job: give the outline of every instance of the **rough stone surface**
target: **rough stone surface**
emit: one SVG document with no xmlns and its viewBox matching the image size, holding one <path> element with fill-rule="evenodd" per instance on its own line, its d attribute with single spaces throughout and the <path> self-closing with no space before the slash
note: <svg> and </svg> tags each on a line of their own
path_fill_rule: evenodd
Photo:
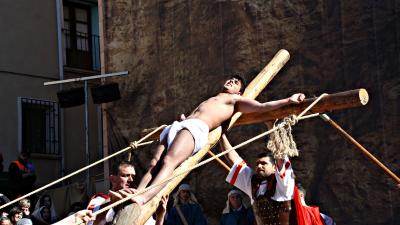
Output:
<svg viewBox="0 0 400 225">
<path fill-rule="evenodd" d="M 227 75 L 233 72 L 245 73 L 248 80 L 252 78 L 251 72 L 262 69 L 280 48 L 286 48 L 291 54 L 291 60 L 257 99 L 264 101 L 286 97 L 294 92 L 303 92 L 310 96 L 365 87 L 370 95 L 370 103 L 365 107 L 332 113 L 332 117 L 378 158 L 399 175 L 400 156 L 397 151 L 400 140 L 399 126 L 400 58 L 400 23 L 399 18 L 400 2 L 396 0 L 341 0 L 337 1 L 317 0 L 296 1 L 264 0 L 233 1 L 223 0 L 130 0 L 114 0 L 104 2 L 105 21 L 106 67 L 108 72 L 126 70 L 130 72 L 129 77 L 117 78 L 123 95 L 121 100 L 109 105 L 108 111 L 114 120 L 110 129 L 110 140 L 114 147 L 120 145 L 116 133 L 125 140 L 137 140 L 142 129 L 172 122 L 179 113 L 189 113 L 202 100 L 215 94 L 220 90 L 220 85 Z M 395 183 L 352 146 L 321 120 L 314 119 L 302 122 L 295 127 L 294 136 L 301 151 L 299 157 L 293 160 L 297 177 L 308 190 L 307 202 L 321 206 L 321 211 L 335 218 L 337 224 L 350 225 L 400 225 L 400 190 L 395 188 Z M 187 180 L 194 188 L 208 218 L 209 224 L 217 224 L 230 186 L 224 182 L 226 171 L 215 162 L 191 173 Z M 236 128 L 228 135 L 233 143 L 237 144 L 265 130 L 263 124 Z M 134 155 L 140 173 L 150 159 L 152 149 L 148 147 L 138 150 Z M 239 151 L 251 165 L 257 152 L 263 150 L 263 140 Z"/>
</svg>

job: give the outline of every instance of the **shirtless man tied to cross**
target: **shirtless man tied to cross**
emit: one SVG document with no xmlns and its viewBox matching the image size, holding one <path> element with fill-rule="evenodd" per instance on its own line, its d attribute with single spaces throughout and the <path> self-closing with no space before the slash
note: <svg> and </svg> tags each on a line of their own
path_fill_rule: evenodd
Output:
<svg viewBox="0 0 400 225">
<path fill-rule="evenodd" d="M 237 75 L 233 76 L 224 83 L 223 91 L 217 95 L 203 102 L 186 118 L 181 122 L 176 121 L 171 125 L 164 129 L 160 136 L 160 144 L 157 149 L 156 153 L 151 161 L 148 172 L 144 176 L 139 185 L 138 190 L 144 189 L 149 183 L 154 184 L 160 183 L 171 176 L 175 168 L 179 166 L 182 162 L 201 149 L 207 144 L 209 131 L 218 127 L 225 121 L 231 118 L 232 115 L 237 112 L 247 113 L 256 112 L 266 112 L 290 104 L 297 104 L 303 101 L 305 97 L 304 94 L 295 94 L 288 98 L 262 103 L 255 100 L 245 98 L 240 95 L 244 89 L 245 85 L 244 79 Z M 132 199 L 140 205 L 145 204 L 157 194 L 166 184 L 153 188 L 141 195 Z M 152 179 L 155 174 L 156 176 Z"/>
</svg>

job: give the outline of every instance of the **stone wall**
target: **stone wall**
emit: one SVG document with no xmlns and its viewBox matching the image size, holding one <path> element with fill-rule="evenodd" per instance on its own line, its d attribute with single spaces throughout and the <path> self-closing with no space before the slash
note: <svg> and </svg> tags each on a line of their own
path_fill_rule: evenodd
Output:
<svg viewBox="0 0 400 225">
<path fill-rule="evenodd" d="M 331 113 L 330 116 L 334 119 L 391 169 L 399 174 L 400 157 L 397 146 L 400 142 L 398 127 L 400 106 L 399 46 L 400 38 L 400 1 L 344 0 L 337 1 L 309 0 L 304 1 L 278 0 L 263 1 L 259 0 L 238 1 L 218 0 L 158 0 L 114 0 L 104 2 L 105 23 L 106 65 L 107 72 L 127 70 L 131 73 L 128 77 L 118 78 L 122 93 L 122 99 L 110 105 L 108 111 L 115 121 L 114 125 L 126 140 L 137 140 L 142 129 L 172 122 L 179 113 L 189 113 L 197 104 L 221 90 L 222 81 L 233 72 L 243 73 L 250 81 L 255 71 L 260 71 L 280 48 L 287 49 L 291 54 L 291 60 L 258 98 L 262 101 L 284 98 L 295 92 L 303 92 L 310 96 L 365 87 L 370 95 L 370 103 L 365 107 Z M 400 190 L 395 188 L 395 183 L 331 128 L 319 119 L 303 121 L 295 127 L 294 135 L 301 152 L 299 158 L 293 160 L 297 177 L 308 190 L 307 203 L 319 205 L 322 211 L 334 218 L 340 225 L 389 225 L 400 224 Z M 215 162 L 191 173 L 187 180 L 194 188 L 208 218 L 210 224 L 217 224 L 230 186 L 224 182 L 226 171 Z M 234 145 L 265 130 L 263 124 L 235 128 L 229 135 Z M 262 140 L 238 152 L 252 165 L 256 153 L 264 149 Z M 142 148 L 134 154 L 139 172 L 142 172 L 151 155 L 151 148 Z"/>
</svg>

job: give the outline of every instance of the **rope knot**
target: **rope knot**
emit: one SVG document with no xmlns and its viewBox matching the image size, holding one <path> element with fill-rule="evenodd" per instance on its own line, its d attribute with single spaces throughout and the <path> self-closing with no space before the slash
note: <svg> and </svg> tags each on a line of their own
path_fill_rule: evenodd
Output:
<svg viewBox="0 0 400 225">
<path fill-rule="evenodd" d="M 296 115 L 290 115 L 292 116 L 285 117 L 283 120 L 283 122 L 287 124 L 288 125 L 293 126 L 297 124 L 298 123 L 298 119 Z"/>
<path fill-rule="evenodd" d="M 136 141 L 134 141 L 130 143 L 130 147 L 133 149 L 137 149 L 139 145 L 140 144 Z"/>
<path fill-rule="evenodd" d="M 281 121 L 280 121 L 278 125 L 273 124 L 277 129 L 270 134 L 270 138 L 267 144 L 267 148 L 272 152 L 275 159 L 283 159 L 287 156 L 289 157 L 298 156 L 298 150 L 295 142 L 292 135 L 292 126 L 296 124 L 299 121 L 295 115 L 290 116 L 286 117 Z"/>
</svg>

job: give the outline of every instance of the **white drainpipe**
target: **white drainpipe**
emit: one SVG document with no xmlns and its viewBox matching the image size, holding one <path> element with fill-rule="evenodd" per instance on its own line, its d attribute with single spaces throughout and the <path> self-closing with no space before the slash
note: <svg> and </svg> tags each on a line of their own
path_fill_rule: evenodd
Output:
<svg viewBox="0 0 400 225">
<path fill-rule="evenodd" d="M 63 15 L 63 0 L 56 0 L 56 9 L 57 31 L 57 42 L 58 58 L 58 62 L 59 80 L 63 80 L 64 78 L 64 63 L 63 54 L 64 50 L 62 40 Z M 64 144 L 64 110 L 60 109 L 59 113 L 60 123 L 61 151 L 61 176 L 64 176 L 65 166 Z M 60 91 L 62 88 L 62 84 L 60 84 L 59 87 Z"/>
</svg>

